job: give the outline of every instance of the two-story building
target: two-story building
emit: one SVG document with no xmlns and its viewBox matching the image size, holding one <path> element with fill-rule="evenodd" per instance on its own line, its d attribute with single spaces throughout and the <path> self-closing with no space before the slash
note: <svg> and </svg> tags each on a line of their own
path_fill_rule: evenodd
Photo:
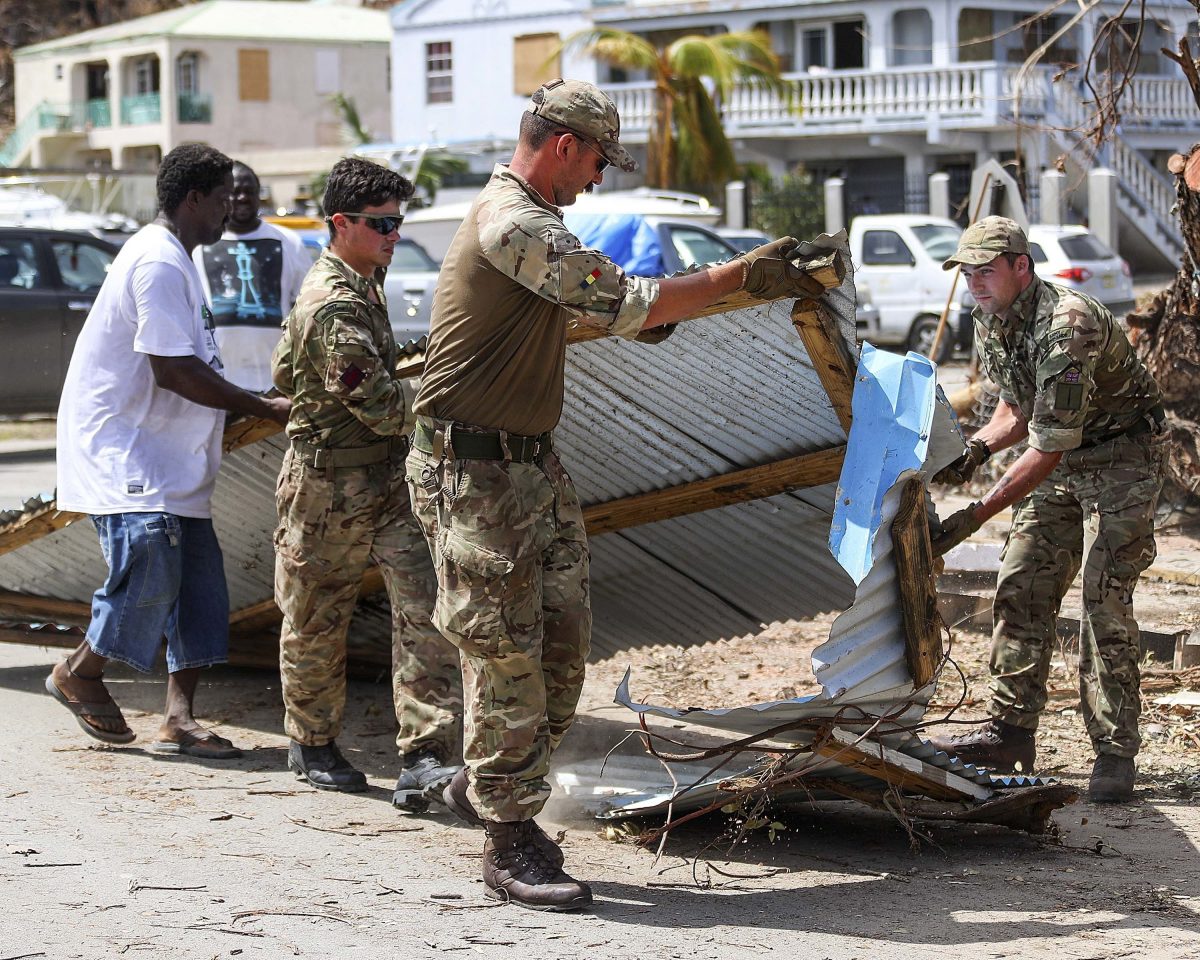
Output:
<svg viewBox="0 0 1200 960">
<path fill-rule="evenodd" d="M 389 21 L 387 12 L 342 5 L 274 0 L 204 0 L 198 3 L 22 48 L 14 53 L 17 128 L 0 150 L 0 166 L 82 170 L 153 171 L 164 154 L 183 142 L 205 142 L 254 167 L 278 203 L 289 203 L 317 170 L 326 169 L 348 150 L 341 119 L 330 98 L 337 93 L 354 100 L 365 125 L 379 138 L 389 137 Z"/>
<path fill-rule="evenodd" d="M 1031 187 L 1039 170 L 1055 165 L 1064 154 L 1071 182 L 1081 182 L 1085 167 L 1105 162 L 1119 175 L 1119 205 L 1129 224 L 1172 260 L 1179 238 L 1170 210 L 1175 194 L 1165 174 L 1165 157 L 1200 138 L 1200 117 L 1177 67 L 1158 51 L 1196 30 L 1194 8 L 1185 0 L 1153 0 L 1147 4 L 1136 69 L 1125 95 L 1120 125 L 1111 143 L 1098 151 L 1080 142 L 1094 99 L 1079 67 L 1097 45 L 1096 74 L 1124 61 L 1139 32 L 1132 10 L 1119 2 L 1059 6 L 1044 14 L 1043 4 L 1012 0 L 940 0 L 916 5 L 910 0 L 816 0 L 802 5 L 781 0 L 498 0 L 406 0 L 392 8 L 394 65 L 393 127 L 397 140 L 483 141 L 490 137 L 512 137 L 533 81 L 562 73 L 598 82 L 614 98 L 622 114 L 622 140 L 637 145 L 647 140 L 654 88 L 646 77 L 627 74 L 585 58 L 546 61 L 561 39 L 595 23 L 666 41 L 685 33 L 766 29 L 773 41 L 790 99 L 744 85 L 720 106 L 739 160 L 759 163 L 778 175 L 802 165 L 820 178 L 837 173 L 845 178 L 849 212 L 921 210 L 930 173 L 949 172 L 956 204 L 966 200 L 970 171 L 985 158 L 1018 162 Z M 618 187 L 636 185 L 626 174 L 613 179 Z"/>
</svg>

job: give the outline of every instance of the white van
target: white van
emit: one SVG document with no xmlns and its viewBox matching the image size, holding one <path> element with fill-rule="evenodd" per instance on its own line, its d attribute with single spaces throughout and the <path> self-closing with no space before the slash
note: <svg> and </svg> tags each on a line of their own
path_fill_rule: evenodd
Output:
<svg viewBox="0 0 1200 960">
<path fill-rule="evenodd" d="M 955 252 L 962 228 L 950 219 L 920 214 L 860 215 L 851 222 L 849 240 L 856 271 L 855 277 L 869 286 L 874 307 L 878 313 L 878 329 L 858 331 L 860 337 L 882 345 L 898 345 L 927 355 L 952 285 L 954 272 L 942 270 L 942 262 Z M 947 332 L 943 336 L 938 361 L 947 360 L 956 345 L 966 345 L 971 335 L 969 308 L 973 303 L 960 278 L 950 309 Z"/>
</svg>

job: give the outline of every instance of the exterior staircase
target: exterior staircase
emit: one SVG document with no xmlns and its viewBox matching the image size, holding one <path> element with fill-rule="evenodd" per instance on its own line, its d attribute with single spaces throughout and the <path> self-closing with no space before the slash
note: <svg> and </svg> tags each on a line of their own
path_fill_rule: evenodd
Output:
<svg viewBox="0 0 1200 960">
<path fill-rule="evenodd" d="M 1051 83 L 1047 73 L 1044 80 L 1049 86 L 1046 99 L 1046 124 L 1053 140 L 1065 153 L 1068 174 L 1082 180 L 1088 170 L 1103 166 L 1112 169 L 1117 177 L 1117 205 L 1125 226 L 1135 229 L 1150 247 L 1158 251 L 1169 269 L 1176 269 L 1185 247 L 1173 209 L 1177 198 L 1175 187 L 1171 180 L 1156 169 L 1116 131 L 1112 133 L 1110 141 L 1098 148 L 1079 133 L 1089 125 L 1091 110 L 1073 86 L 1066 82 Z"/>
</svg>

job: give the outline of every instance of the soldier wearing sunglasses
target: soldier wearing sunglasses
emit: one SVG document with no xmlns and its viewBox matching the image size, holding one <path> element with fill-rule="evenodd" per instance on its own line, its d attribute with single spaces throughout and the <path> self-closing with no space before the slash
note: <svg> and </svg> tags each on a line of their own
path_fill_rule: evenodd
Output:
<svg viewBox="0 0 1200 960">
<path fill-rule="evenodd" d="M 637 165 L 620 142 L 617 108 L 595 85 L 558 79 L 536 90 L 521 121 L 518 145 L 510 166 L 499 165 L 457 232 L 440 272 L 425 368 L 415 406 L 418 420 L 408 467 L 413 504 L 435 556 L 439 587 L 434 623 L 461 651 L 468 718 L 465 768 L 446 787 L 445 801 L 459 816 L 486 829 L 482 874 L 489 896 L 535 909 L 572 910 L 591 904 L 590 888 L 563 872 L 563 851 L 534 821 L 551 791 L 546 779 L 551 756 L 570 727 L 581 688 L 589 643 L 588 548 L 578 496 L 550 435 L 562 414 L 567 325 L 585 323 L 626 339 L 641 339 L 742 288 L 766 299 L 823 292 L 792 262 L 796 241 L 785 237 L 731 262 L 663 281 L 627 275 L 601 252 L 584 248 L 563 224 L 561 208 L 601 182 L 610 163 L 630 173 Z"/>
<path fill-rule="evenodd" d="M 380 566 L 392 608 L 394 690 L 402 768 L 392 803 L 409 812 L 422 812 L 458 769 L 454 762 L 461 749 L 461 680 L 457 650 L 430 625 L 436 584 L 421 529 L 412 515 L 403 473 L 414 388 L 394 375 L 397 351 L 387 312 L 382 283 L 413 187 L 404 177 L 364 159 L 348 158 L 333 166 L 323 201 L 331 236 L 329 246 L 308 273 L 273 359 L 274 383 L 294 403 L 286 431 L 290 442 L 277 487 L 276 601 L 282 612 L 281 671 L 290 767 L 318 789 L 351 792 L 366 790 L 366 778 L 345 759 L 337 747 L 345 702 L 345 642 L 362 578 L 368 562 Z"/>
</svg>

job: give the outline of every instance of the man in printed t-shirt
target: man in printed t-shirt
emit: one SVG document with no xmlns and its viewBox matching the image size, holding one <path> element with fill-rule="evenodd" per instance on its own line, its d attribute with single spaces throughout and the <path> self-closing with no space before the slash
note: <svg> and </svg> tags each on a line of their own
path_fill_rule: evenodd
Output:
<svg viewBox="0 0 1200 960">
<path fill-rule="evenodd" d="M 108 577 L 93 596 L 91 621 L 84 642 L 54 669 L 44 682 L 48 693 L 70 710 L 89 737 L 119 745 L 136 739 L 101 678 L 112 658 L 146 672 L 153 666 L 165 636 L 168 679 L 163 720 L 150 751 L 226 760 L 241 754 L 228 740 L 200 727 L 193 715 L 193 698 L 202 667 L 227 661 L 229 603 L 221 553 L 211 521 L 211 498 L 220 461 L 225 410 L 287 423 L 288 399 L 259 397 L 224 380 L 211 317 L 191 255 L 196 245 L 217 240 L 228 215 L 232 160 L 207 145 L 188 144 L 171 151 L 162 161 L 157 179 L 159 215 L 125 244 L 114 261 L 79 336 L 66 377 L 57 422 L 57 508 L 91 515 L 108 568 Z"/>
<path fill-rule="evenodd" d="M 272 387 L 271 356 L 282 332 L 282 323 L 289 313 L 312 261 L 297 233 L 259 218 L 260 183 L 254 171 L 244 163 L 234 162 L 230 217 L 218 243 L 200 246 L 192 253 L 215 318 L 217 346 L 224 363 L 226 379 L 248 390 L 263 392 Z"/>
</svg>

